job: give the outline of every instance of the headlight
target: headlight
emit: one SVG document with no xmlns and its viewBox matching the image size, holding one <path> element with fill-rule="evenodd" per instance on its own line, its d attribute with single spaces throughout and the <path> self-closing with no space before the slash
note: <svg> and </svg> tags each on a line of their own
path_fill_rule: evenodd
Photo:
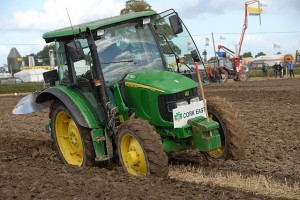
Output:
<svg viewBox="0 0 300 200">
<path fill-rule="evenodd" d="M 199 97 L 195 97 L 191 99 L 190 100 L 190 104 L 199 102 Z"/>
<path fill-rule="evenodd" d="M 178 108 L 182 107 L 189 104 L 188 103 L 187 101 L 181 101 L 176 103 L 177 107 Z"/>
</svg>

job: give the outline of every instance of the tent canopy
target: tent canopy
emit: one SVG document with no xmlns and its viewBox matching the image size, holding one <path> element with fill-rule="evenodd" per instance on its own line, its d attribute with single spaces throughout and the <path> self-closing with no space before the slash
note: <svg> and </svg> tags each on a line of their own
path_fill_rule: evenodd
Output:
<svg viewBox="0 0 300 200">
<path fill-rule="evenodd" d="M 48 70 L 42 69 L 33 69 L 29 70 L 25 70 L 18 72 L 14 74 L 15 77 L 19 77 L 23 82 L 42 82 L 44 81 L 43 77 L 43 73 L 47 71 Z"/>
</svg>

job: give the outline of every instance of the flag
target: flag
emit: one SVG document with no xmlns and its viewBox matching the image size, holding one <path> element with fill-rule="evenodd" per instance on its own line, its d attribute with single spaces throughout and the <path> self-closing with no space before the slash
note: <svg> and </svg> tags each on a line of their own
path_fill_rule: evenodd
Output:
<svg viewBox="0 0 300 200">
<path fill-rule="evenodd" d="M 274 43 L 273 46 L 273 48 L 282 48 L 280 46 Z"/>
<path fill-rule="evenodd" d="M 30 66 L 35 66 L 34 56 L 28 56 L 29 67 Z"/>
<path fill-rule="evenodd" d="M 227 39 L 221 35 L 220 36 L 220 40 L 225 39 Z"/>
<path fill-rule="evenodd" d="M 248 14 L 251 15 L 260 15 L 262 13 L 263 9 L 261 7 L 255 8 L 257 7 L 248 7 L 247 10 L 248 10 Z"/>
<path fill-rule="evenodd" d="M 209 46 L 209 38 L 207 36 L 205 39 L 205 46 Z"/>
<path fill-rule="evenodd" d="M 259 7 L 266 7 L 268 5 L 264 4 L 263 4 L 259 2 L 258 1 Z"/>
</svg>

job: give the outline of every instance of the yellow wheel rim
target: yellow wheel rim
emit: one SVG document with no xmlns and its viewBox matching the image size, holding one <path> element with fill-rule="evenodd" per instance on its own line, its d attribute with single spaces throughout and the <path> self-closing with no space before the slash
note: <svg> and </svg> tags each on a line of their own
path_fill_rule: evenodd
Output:
<svg viewBox="0 0 300 200">
<path fill-rule="evenodd" d="M 147 164 L 144 152 L 138 140 L 132 135 L 128 134 L 124 134 L 124 135 L 121 140 L 120 146 L 121 154 L 121 158 L 126 169 L 128 173 L 136 176 L 141 175 L 146 176 L 147 174 Z"/>
<path fill-rule="evenodd" d="M 81 136 L 77 126 L 73 119 L 65 112 L 62 111 L 57 114 L 55 127 L 56 137 L 60 150 L 63 156 L 67 163 L 73 165 L 82 166 L 83 162 L 83 153 L 84 155 Z"/>
<path fill-rule="evenodd" d="M 221 158 L 223 156 L 225 149 L 224 150 L 225 146 L 223 141 L 222 141 L 221 142 L 221 148 L 219 148 L 215 150 L 207 152 L 211 157 L 216 158 Z M 211 119 L 213 119 L 213 114 L 209 113 L 208 112 L 208 117 Z M 220 125 L 219 132 L 220 133 L 221 126 Z M 221 136 L 221 141 L 222 139 L 222 138 Z"/>
</svg>

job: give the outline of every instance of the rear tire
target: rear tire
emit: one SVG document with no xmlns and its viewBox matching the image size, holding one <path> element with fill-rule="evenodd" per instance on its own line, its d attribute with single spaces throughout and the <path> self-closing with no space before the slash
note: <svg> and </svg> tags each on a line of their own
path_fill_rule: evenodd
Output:
<svg viewBox="0 0 300 200">
<path fill-rule="evenodd" d="M 160 135 L 156 132 L 154 127 L 150 125 L 147 121 L 140 119 L 130 119 L 122 124 L 121 127 L 117 133 L 117 145 L 119 158 L 124 170 L 128 173 L 137 176 L 152 176 L 167 177 L 168 173 L 168 158 L 163 148 Z"/>
<path fill-rule="evenodd" d="M 246 81 L 250 78 L 250 74 L 246 72 L 244 70 L 240 72 L 239 72 L 238 76 L 240 81 Z"/>
<path fill-rule="evenodd" d="M 219 70 L 220 80 L 221 83 L 224 83 L 228 81 L 228 76 L 229 76 L 228 72 L 224 69 L 223 68 Z"/>
<path fill-rule="evenodd" d="M 60 158 L 64 163 L 81 167 L 87 166 L 91 166 L 95 164 L 95 154 L 91 137 L 90 130 L 79 125 L 78 124 L 70 112 L 63 103 L 59 102 L 53 105 L 53 111 L 51 115 L 51 134 L 53 139 Z"/>
<path fill-rule="evenodd" d="M 245 149 L 246 148 L 245 143 L 245 131 L 244 126 L 239 116 L 238 112 L 225 98 L 217 97 L 213 97 L 208 99 L 207 100 L 207 104 L 208 114 L 210 118 L 219 123 L 220 127 L 219 129 L 219 133 L 221 137 L 221 148 L 216 150 L 212 151 L 206 153 L 209 157 L 221 159 L 230 159 L 235 160 L 244 159 L 246 154 Z"/>
</svg>

